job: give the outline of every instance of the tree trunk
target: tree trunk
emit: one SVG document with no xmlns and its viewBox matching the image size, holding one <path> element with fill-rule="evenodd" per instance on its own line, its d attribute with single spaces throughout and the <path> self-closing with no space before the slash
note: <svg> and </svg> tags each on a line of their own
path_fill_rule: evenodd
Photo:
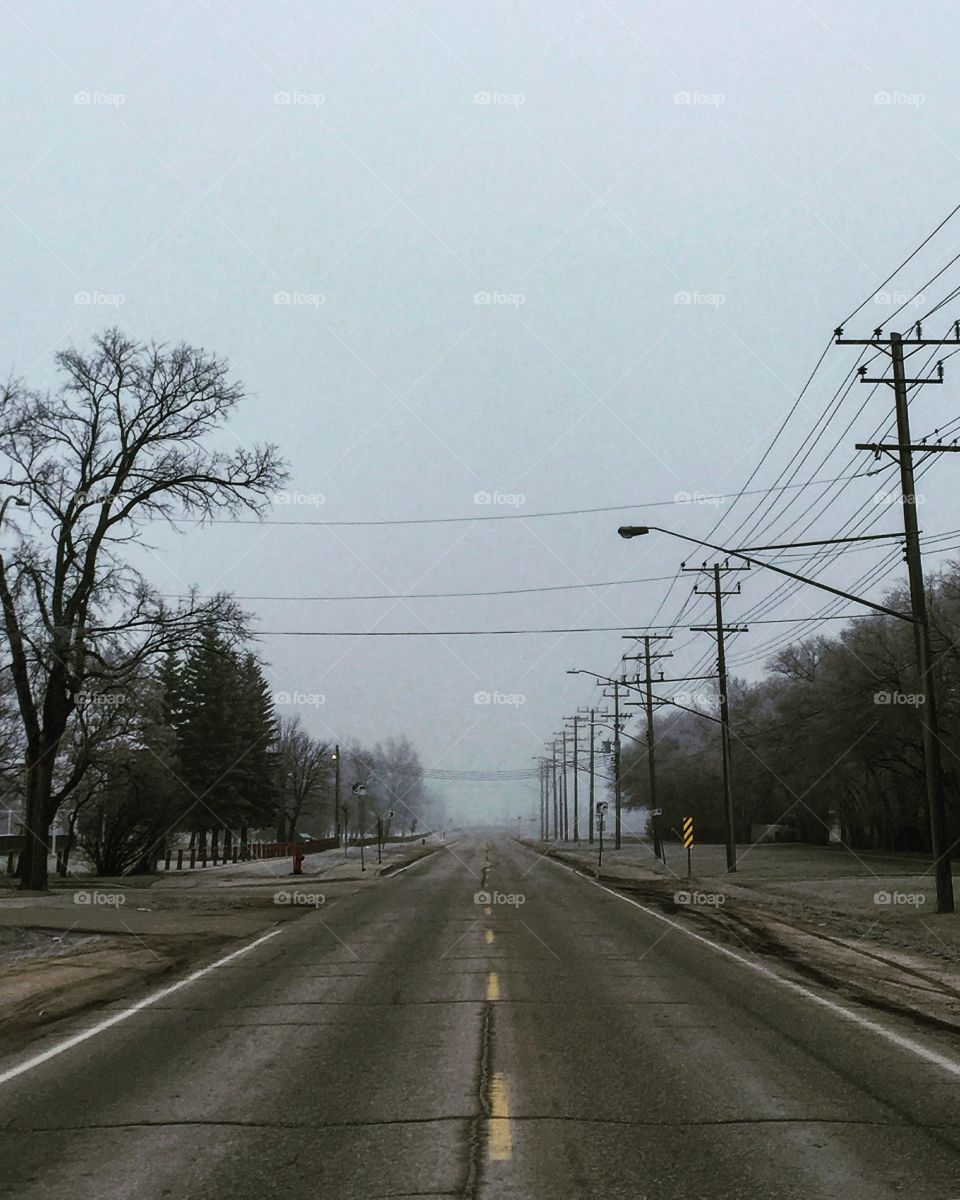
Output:
<svg viewBox="0 0 960 1200">
<path fill-rule="evenodd" d="M 62 852 L 57 856 L 57 872 L 60 877 L 65 877 L 69 870 L 69 861 L 76 838 L 76 827 L 80 809 L 76 806 L 71 813 L 69 818 L 67 831 Z"/>
<path fill-rule="evenodd" d="M 24 819 L 25 846 L 21 854 L 19 873 L 21 890 L 46 890 L 48 885 L 47 861 L 50 850 L 50 829 L 52 822 L 50 803 L 55 752 L 43 742 L 35 755 L 28 754 L 27 767 L 27 782 Z"/>
</svg>

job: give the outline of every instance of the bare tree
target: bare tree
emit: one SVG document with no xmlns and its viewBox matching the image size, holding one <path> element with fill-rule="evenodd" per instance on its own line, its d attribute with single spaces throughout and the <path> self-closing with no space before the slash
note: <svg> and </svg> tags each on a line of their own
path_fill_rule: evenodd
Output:
<svg viewBox="0 0 960 1200">
<path fill-rule="evenodd" d="M 422 818 L 422 808 L 424 799 L 423 770 L 417 751 L 404 735 L 398 739 L 391 737 L 374 747 L 375 779 L 385 793 L 386 801 L 396 814 L 397 825 L 414 833 Z"/>
<path fill-rule="evenodd" d="M 281 805 L 278 815 L 277 834 L 280 841 L 294 838 L 302 815 L 316 804 L 329 796 L 331 771 L 330 746 L 313 738 L 300 726 L 299 717 L 280 718 L 278 743 L 281 776 Z"/>
<path fill-rule="evenodd" d="M 222 595 L 203 601 L 193 594 L 175 608 L 168 607 L 119 553 L 124 544 L 140 537 L 145 521 L 160 519 L 175 525 L 179 516 L 201 517 L 246 508 L 256 511 L 285 476 L 275 447 L 268 445 L 226 452 L 204 444 L 221 427 L 244 393 L 228 380 L 226 363 L 195 347 L 139 344 L 114 328 L 96 339 L 90 354 L 67 350 L 56 357 L 64 381 L 55 394 L 40 394 L 15 379 L 0 393 L 0 472 L 5 486 L 31 506 L 26 526 L 0 552 L 0 596 L 25 747 L 25 848 L 21 861 L 21 887 L 37 889 L 46 887 L 49 831 L 62 799 L 53 788 L 58 753 L 79 693 L 92 681 L 121 680 L 155 655 L 196 635 L 206 621 L 242 625 L 240 612 Z"/>
</svg>

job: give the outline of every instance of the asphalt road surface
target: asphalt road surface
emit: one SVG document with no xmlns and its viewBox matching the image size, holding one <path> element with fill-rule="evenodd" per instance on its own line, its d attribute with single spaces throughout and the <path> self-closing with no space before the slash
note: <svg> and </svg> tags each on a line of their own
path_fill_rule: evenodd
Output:
<svg viewBox="0 0 960 1200">
<path fill-rule="evenodd" d="M 0 1063 L 0 1195 L 38 1198 L 277 1197 L 624 1197 L 648 1200 L 949 1200 L 960 1197 L 960 1047 L 949 1036 L 850 1004 L 826 990 L 785 983 L 757 958 L 692 937 L 692 926 L 645 911 L 509 839 L 476 837 L 440 851 L 410 869 L 319 909 L 177 990 L 41 1062 L 36 1058 L 124 1009 L 103 1009 Z"/>
</svg>

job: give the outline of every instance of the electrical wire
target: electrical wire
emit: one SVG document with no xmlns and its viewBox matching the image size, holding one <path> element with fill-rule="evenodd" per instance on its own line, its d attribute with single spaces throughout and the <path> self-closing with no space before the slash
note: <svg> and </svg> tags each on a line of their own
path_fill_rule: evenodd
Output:
<svg viewBox="0 0 960 1200">
<path fill-rule="evenodd" d="M 886 287 L 889 282 L 925 248 L 933 238 L 960 210 L 960 203 L 951 210 L 951 211 L 934 229 L 894 270 L 879 286 L 874 289 L 868 297 L 843 320 L 839 323 L 840 327 L 844 326 L 864 309 L 879 291 Z"/>
</svg>

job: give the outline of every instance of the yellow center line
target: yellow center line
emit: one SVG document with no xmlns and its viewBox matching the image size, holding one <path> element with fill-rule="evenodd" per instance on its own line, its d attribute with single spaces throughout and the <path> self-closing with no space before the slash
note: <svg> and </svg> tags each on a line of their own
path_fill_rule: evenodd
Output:
<svg viewBox="0 0 960 1200">
<path fill-rule="evenodd" d="M 484 935 L 485 941 L 488 945 L 493 943 L 494 939 L 494 935 L 492 929 L 487 929 Z"/>
<path fill-rule="evenodd" d="M 497 973 L 491 972 L 488 976 L 486 991 L 486 1001 L 496 1001 L 500 1000 L 500 991 L 499 978 Z"/>
<path fill-rule="evenodd" d="M 493 1073 L 489 1085 L 489 1106 L 490 1116 L 487 1122 L 488 1140 L 488 1156 L 490 1161 L 511 1161 L 513 1148 L 507 1087 L 504 1075 L 500 1073 Z"/>
</svg>

